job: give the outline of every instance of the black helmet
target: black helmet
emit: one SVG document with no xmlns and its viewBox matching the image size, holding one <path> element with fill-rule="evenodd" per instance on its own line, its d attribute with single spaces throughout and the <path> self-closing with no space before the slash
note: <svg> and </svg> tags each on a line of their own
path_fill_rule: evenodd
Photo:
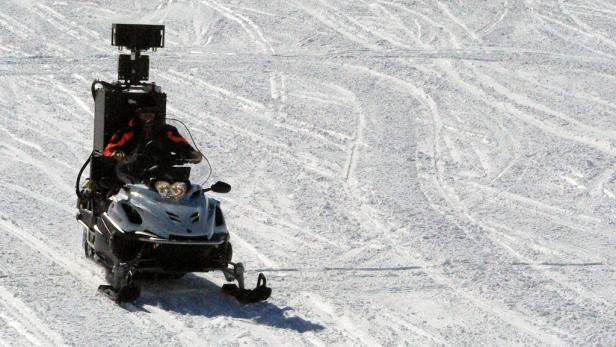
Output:
<svg viewBox="0 0 616 347">
<path fill-rule="evenodd" d="M 138 104 L 135 110 L 137 114 L 142 113 L 157 113 L 158 109 L 156 106 L 156 104 L 154 96 L 150 94 L 148 94 L 148 95 L 138 102 Z"/>
<path fill-rule="evenodd" d="M 140 106 L 136 108 L 136 112 L 137 114 L 144 113 L 154 113 L 156 114 L 158 110 L 157 107 L 153 106 Z"/>
</svg>

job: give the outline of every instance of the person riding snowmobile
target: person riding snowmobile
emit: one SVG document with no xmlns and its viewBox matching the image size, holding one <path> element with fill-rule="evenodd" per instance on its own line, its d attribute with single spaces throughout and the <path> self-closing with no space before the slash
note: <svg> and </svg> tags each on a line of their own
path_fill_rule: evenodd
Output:
<svg viewBox="0 0 616 347">
<path fill-rule="evenodd" d="M 138 117 L 130 119 L 126 127 L 122 128 L 115 133 L 105 148 L 102 154 L 106 157 L 115 159 L 119 162 L 125 162 L 132 154 L 143 154 L 153 143 L 157 151 L 157 156 L 162 156 L 172 152 L 180 157 L 188 159 L 191 163 L 200 163 L 203 157 L 201 153 L 193 148 L 189 143 L 178 131 L 176 127 L 166 124 L 160 126 L 155 123 L 156 113 L 155 108 L 150 106 L 141 107 L 136 109 Z M 135 165 L 131 165 L 130 170 L 134 170 Z"/>
</svg>

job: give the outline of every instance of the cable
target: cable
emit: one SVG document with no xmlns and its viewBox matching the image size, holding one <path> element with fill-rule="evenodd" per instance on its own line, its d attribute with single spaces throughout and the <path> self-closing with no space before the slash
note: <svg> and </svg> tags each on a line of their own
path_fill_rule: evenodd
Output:
<svg viewBox="0 0 616 347">
<path fill-rule="evenodd" d="M 189 129 L 184 122 L 174 118 L 167 118 L 167 120 L 174 121 L 175 121 L 181 124 L 186 130 L 193 144 L 198 152 L 200 153 L 207 163 L 209 168 L 209 173 L 206 179 L 201 184 L 201 186 L 204 186 L 205 184 L 210 178 L 212 176 L 213 170 L 212 166 L 209 160 L 202 152 L 197 145 L 194 139 L 192 134 Z"/>
<path fill-rule="evenodd" d="M 88 158 L 83 165 L 80 170 L 77 177 L 75 188 L 76 194 L 79 199 L 82 200 L 83 198 L 82 196 L 79 188 L 80 182 L 81 177 L 85 169 L 90 162 L 93 154 L 92 152 L 88 157 Z"/>
</svg>

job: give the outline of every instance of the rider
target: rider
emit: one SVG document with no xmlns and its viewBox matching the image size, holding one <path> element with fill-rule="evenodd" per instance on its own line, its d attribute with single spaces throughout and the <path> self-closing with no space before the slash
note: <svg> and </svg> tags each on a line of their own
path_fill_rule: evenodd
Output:
<svg viewBox="0 0 616 347">
<path fill-rule="evenodd" d="M 147 145 L 152 142 L 156 143 L 159 147 L 176 154 L 181 157 L 189 160 L 194 163 L 199 163 L 203 157 L 201 153 L 193 148 L 185 138 L 181 136 L 177 129 L 173 126 L 165 124 L 162 127 L 157 125 L 155 121 L 156 115 L 156 107 L 146 105 L 136 109 L 137 117 L 130 119 L 127 126 L 117 131 L 112 137 L 103 152 L 103 156 L 116 159 L 118 161 L 125 161 L 128 155 L 138 153 L 142 153 Z"/>
</svg>

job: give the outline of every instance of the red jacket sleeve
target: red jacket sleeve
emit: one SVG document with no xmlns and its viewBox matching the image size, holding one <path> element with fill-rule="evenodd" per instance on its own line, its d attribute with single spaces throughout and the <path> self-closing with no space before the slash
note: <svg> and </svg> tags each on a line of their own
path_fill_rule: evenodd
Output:
<svg viewBox="0 0 616 347">
<path fill-rule="evenodd" d="M 131 130 L 125 132 L 119 131 L 115 133 L 112 137 L 110 141 L 105 148 L 103 152 L 103 156 L 108 157 L 112 157 L 114 152 L 118 150 L 122 150 L 126 143 L 130 141 L 134 136 L 134 132 Z"/>
<path fill-rule="evenodd" d="M 174 151 L 178 151 L 183 154 L 188 155 L 196 151 L 191 145 L 179 132 L 175 127 L 168 125 L 165 128 L 164 132 L 167 139 Z"/>
</svg>

